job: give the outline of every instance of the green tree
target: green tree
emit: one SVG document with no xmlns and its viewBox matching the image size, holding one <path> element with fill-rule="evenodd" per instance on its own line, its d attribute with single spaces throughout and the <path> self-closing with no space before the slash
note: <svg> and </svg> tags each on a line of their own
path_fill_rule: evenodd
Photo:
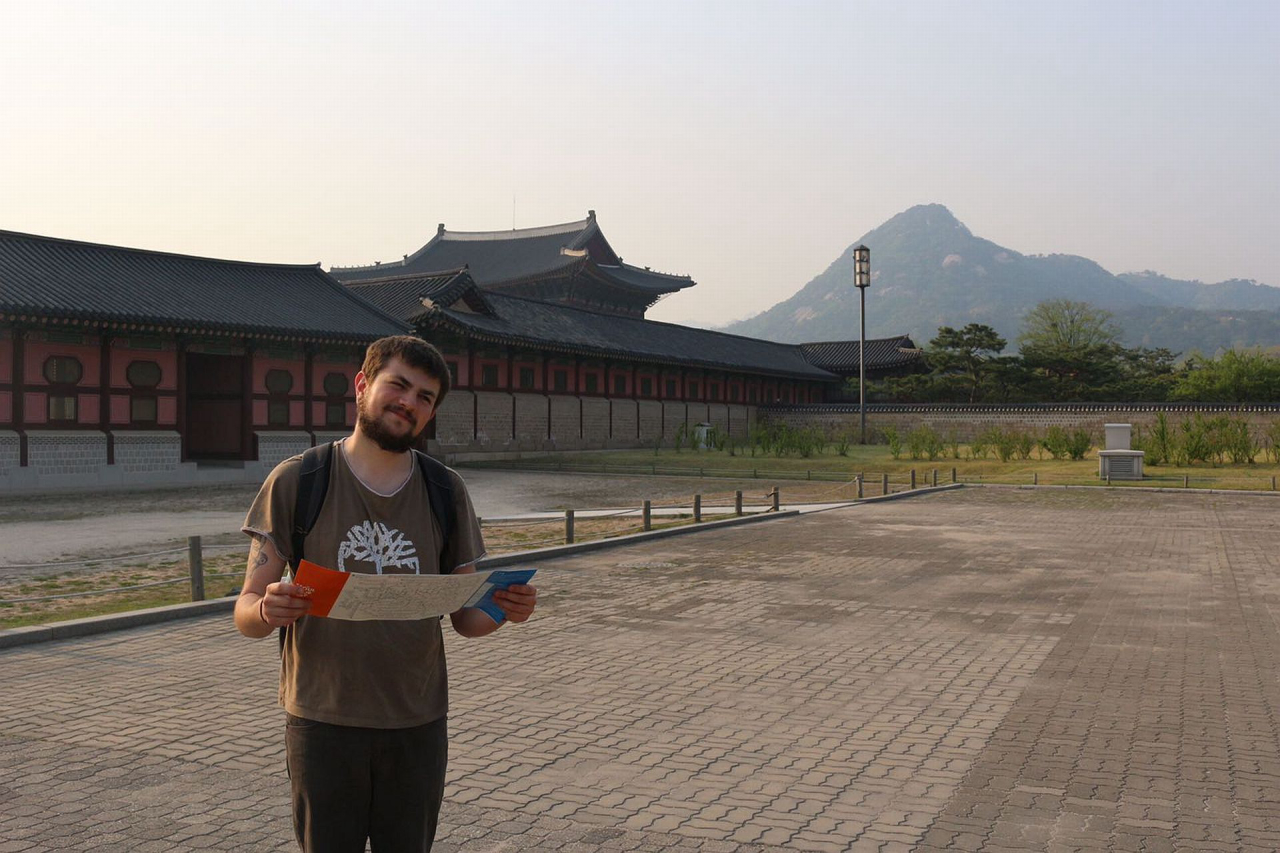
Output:
<svg viewBox="0 0 1280 853">
<path fill-rule="evenodd" d="M 1018 341 L 1025 365 L 1032 371 L 1047 379 L 1047 397 L 1059 400 L 1084 399 L 1092 395 L 1093 391 L 1115 380 L 1119 373 L 1119 330 L 1114 324 L 1110 313 L 1086 303 L 1067 300 L 1048 300 L 1038 304 L 1025 317 Z"/>
<path fill-rule="evenodd" d="M 1172 399 L 1205 402 L 1268 402 L 1280 399 L 1280 357 L 1268 355 L 1260 350 L 1233 350 L 1225 351 L 1219 358 L 1209 358 L 1194 353 L 1188 360 L 1185 370 L 1179 375 L 1171 393 Z"/>
<path fill-rule="evenodd" d="M 940 327 L 935 338 L 930 341 L 926 357 L 936 373 L 958 373 L 964 377 L 964 384 L 969 402 L 976 402 L 981 387 L 989 374 L 992 361 L 1008 344 L 992 327 L 982 324 L 972 323 L 959 330 L 946 326 Z"/>
</svg>

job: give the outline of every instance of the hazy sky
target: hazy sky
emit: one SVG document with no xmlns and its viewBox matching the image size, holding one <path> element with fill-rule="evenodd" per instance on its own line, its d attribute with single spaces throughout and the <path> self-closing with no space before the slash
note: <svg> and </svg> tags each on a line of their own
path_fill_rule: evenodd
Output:
<svg viewBox="0 0 1280 853">
<path fill-rule="evenodd" d="M 729 2 L 264 2 L 41 2 L 0 6 L 0 229 L 228 258 L 345 265 L 395 259 L 422 246 L 440 221 L 457 230 L 495 230 L 576 220 L 593 208 L 615 248 L 627 261 L 694 276 L 700 286 L 659 303 L 651 318 L 711 325 L 749 316 L 792 294 L 860 235 L 914 203 L 942 202 L 977 234 L 1022 252 L 1084 254 L 1116 272 L 1151 268 L 1179 278 L 1280 280 L 1280 2 Z"/>
</svg>

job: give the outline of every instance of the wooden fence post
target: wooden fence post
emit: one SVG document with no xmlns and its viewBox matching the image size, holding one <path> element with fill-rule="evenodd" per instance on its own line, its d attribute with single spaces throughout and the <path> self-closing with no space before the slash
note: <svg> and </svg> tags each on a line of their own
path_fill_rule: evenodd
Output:
<svg viewBox="0 0 1280 853">
<path fill-rule="evenodd" d="M 570 509 L 565 511 L 565 544 L 573 544 L 575 540 L 574 517 L 574 510 Z"/>
<path fill-rule="evenodd" d="M 693 507 L 694 517 L 694 522 L 699 524 L 702 520 L 702 498 L 701 494 L 695 494 Z"/>
<path fill-rule="evenodd" d="M 771 494 L 772 500 L 772 511 L 780 511 L 780 488 L 776 484 Z"/>
<path fill-rule="evenodd" d="M 916 474 L 914 467 L 910 472 L 910 489 L 914 491 L 917 487 Z"/>
<path fill-rule="evenodd" d="M 739 516 L 743 516 L 743 493 L 740 489 L 735 492 L 735 515 Z"/>
<path fill-rule="evenodd" d="M 643 501 L 643 509 L 642 513 L 643 519 L 643 531 L 650 531 L 652 528 L 651 501 L 647 499 Z"/>
<path fill-rule="evenodd" d="M 882 476 L 882 495 L 889 495 L 889 475 L 885 472 Z"/>
<path fill-rule="evenodd" d="M 205 601 L 204 577 L 203 572 L 201 536 L 190 536 L 188 541 L 191 601 Z"/>
<path fill-rule="evenodd" d="M 862 500 L 864 497 L 864 484 L 863 477 L 860 473 L 856 478 L 857 490 L 857 499 Z"/>
</svg>

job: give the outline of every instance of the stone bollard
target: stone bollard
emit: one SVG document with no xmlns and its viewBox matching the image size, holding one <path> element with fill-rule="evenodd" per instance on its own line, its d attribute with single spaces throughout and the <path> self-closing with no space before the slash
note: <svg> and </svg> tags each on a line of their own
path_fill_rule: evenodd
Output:
<svg viewBox="0 0 1280 853">
<path fill-rule="evenodd" d="M 574 519 L 574 510 L 570 509 L 565 511 L 565 544 L 573 544 L 575 540 Z"/>
<path fill-rule="evenodd" d="M 201 601 L 205 600 L 204 580 L 202 558 L 202 545 L 200 536 L 190 536 L 188 540 L 190 587 L 191 601 Z"/>
<path fill-rule="evenodd" d="M 643 516 L 643 531 L 650 531 L 652 528 L 651 501 L 647 498 L 643 503 L 642 518 Z"/>
<path fill-rule="evenodd" d="M 694 522 L 699 524 L 702 520 L 702 494 L 695 494 L 693 504 Z"/>
<path fill-rule="evenodd" d="M 735 492 L 735 515 L 739 516 L 743 516 L 743 493 L 740 489 Z"/>
</svg>

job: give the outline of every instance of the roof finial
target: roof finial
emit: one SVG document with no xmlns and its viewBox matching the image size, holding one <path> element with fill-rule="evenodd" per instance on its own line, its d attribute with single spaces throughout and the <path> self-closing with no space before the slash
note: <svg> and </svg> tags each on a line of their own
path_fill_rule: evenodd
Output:
<svg viewBox="0 0 1280 853">
<path fill-rule="evenodd" d="M 588 219 L 594 220 L 596 216 L 596 213 L 594 209 L 588 209 Z"/>
<path fill-rule="evenodd" d="M 445 223 L 442 222 L 438 224 L 438 228 L 437 235 L 442 234 L 445 230 Z"/>
</svg>

